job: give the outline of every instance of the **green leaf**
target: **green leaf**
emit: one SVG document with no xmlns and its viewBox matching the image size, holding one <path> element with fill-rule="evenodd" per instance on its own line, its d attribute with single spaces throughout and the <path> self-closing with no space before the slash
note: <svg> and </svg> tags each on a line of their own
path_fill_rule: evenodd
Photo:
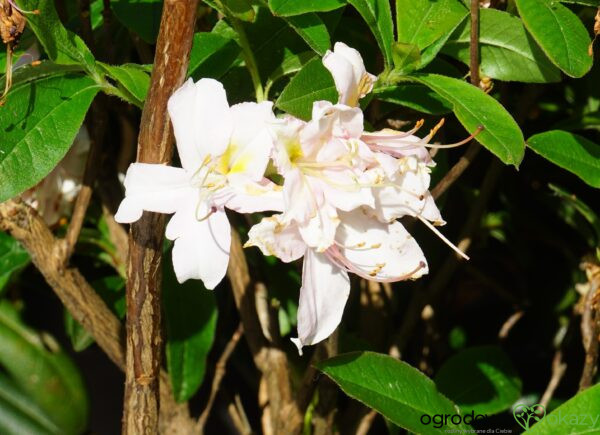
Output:
<svg viewBox="0 0 600 435">
<path fill-rule="evenodd" d="M 600 219 L 593 209 L 574 194 L 567 191 L 559 186 L 549 183 L 548 187 L 553 191 L 555 195 L 559 197 L 567 204 L 571 205 L 589 224 L 593 230 L 594 240 L 589 243 L 590 247 L 593 248 L 600 246 Z M 582 233 L 583 228 L 575 223 L 571 226 L 575 226 Z"/>
<path fill-rule="evenodd" d="M 481 9 L 480 14 L 480 69 L 483 75 L 496 79 L 506 81 L 517 81 L 534 83 L 555 82 L 560 80 L 561 76 L 560 71 L 552 64 L 526 31 L 524 26 L 519 18 L 505 12 L 493 9 Z M 441 51 L 463 62 L 468 65 L 470 53 L 470 20 L 467 20 L 450 39 Z"/>
<path fill-rule="evenodd" d="M 413 44 L 400 43 L 396 42 L 392 46 L 392 52 L 394 67 L 393 74 L 404 74 L 412 72 L 417 69 L 421 60 L 421 56 L 419 48 Z"/>
<path fill-rule="evenodd" d="M 544 417 L 530 429 L 523 433 L 528 435 L 547 434 L 590 434 L 600 432 L 600 421 L 597 417 L 600 413 L 600 384 L 598 384 L 581 392 Z"/>
<path fill-rule="evenodd" d="M 0 433 L 7 435 L 38 434 L 61 434 L 60 428 L 56 426 L 46 414 L 21 390 L 4 373 L 0 372 Z"/>
<path fill-rule="evenodd" d="M 306 120 L 311 119 L 313 101 L 324 100 L 336 102 L 338 98 L 338 94 L 332 77 L 328 70 L 323 66 L 320 57 L 310 61 L 294 76 L 290 82 L 284 89 L 276 102 L 276 107 L 290 114 Z"/>
<path fill-rule="evenodd" d="M 369 352 L 351 352 L 317 363 L 317 367 L 335 381 L 346 394 L 373 408 L 395 424 L 415 433 L 426 434 L 443 434 L 449 429 L 470 429 L 466 424 L 455 425 L 450 423 L 437 428 L 422 423 L 420 419 L 423 414 L 433 415 L 438 414 L 459 414 L 458 407 L 438 391 L 434 383 L 421 372 L 404 362 L 386 355 Z"/>
<path fill-rule="evenodd" d="M 517 167 L 523 158 L 525 145 L 521 130 L 513 118 L 499 102 L 476 87 L 461 80 L 435 74 L 426 74 L 418 73 L 408 78 L 427 86 L 453 105 L 455 115 L 465 128 L 473 134 L 481 125 L 484 129 L 475 137 L 479 142 L 506 164 L 511 164 Z"/>
<path fill-rule="evenodd" d="M 218 79 L 228 71 L 239 55 L 241 50 L 238 44 L 232 39 L 220 35 L 216 33 L 204 32 L 194 33 L 192 48 L 190 54 L 190 60 L 188 70 L 188 75 L 196 80 L 205 77 Z"/>
<path fill-rule="evenodd" d="M 533 151 L 559 166 L 575 174 L 588 184 L 596 188 L 600 188 L 600 145 L 594 143 L 578 135 L 560 130 L 553 130 L 531 136 L 527 141 L 527 144 Z"/>
<path fill-rule="evenodd" d="M 521 389 L 521 382 L 508 356 L 498 346 L 484 346 L 466 349 L 449 358 L 439 370 L 434 379 L 439 390 L 456 403 L 465 415 L 473 410 L 475 414 L 494 414 L 508 409 L 520 397 Z"/>
<path fill-rule="evenodd" d="M 206 359 L 214 340 L 217 318 L 217 310 L 215 297 L 213 292 L 205 289 L 199 280 L 189 280 L 183 284 L 179 284 L 174 274 L 170 259 L 165 259 L 163 271 L 163 296 L 167 336 L 166 351 L 167 365 L 175 397 L 178 402 L 183 402 L 191 398 L 202 384 L 206 369 Z"/>
<path fill-rule="evenodd" d="M 313 50 L 322 56 L 330 48 L 331 44 L 329 33 L 326 26 L 318 15 L 314 13 L 304 14 L 286 18 L 286 20 Z"/>
<path fill-rule="evenodd" d="M 269 0 L 268 3 L 269 7 L 274 14 L 280 16 L 291 16 L 303 14 L 311 12 L 322 12 L 331 11 L 342 7 L 346 4 L 346 0 Z"/>
<path fill-rule="evenodd" d="M 160 21 L 162 12 L 162 0 L 110 0 L 111 9 L 119 21 L 129 30 L 137 34 L 146 42 L 152 44 L 156 42 L 160 25 Z"/>
<path fill-rule="evenodd" d="M 82 123 L 88 108 L 100 88 L 91 78 L 71 73 L 65 73 L 49 76 L 33 81 L 14 85 L 6 99 L 4 107 L 0 108 L 0 130 L 2 137 L 0 144 L 0 201 L 4 201 L 20 193 L 36 184 L 54 168 L 64 156 L 70 147 Z"/>
<path fill-rule="evenodd" d="M 588 53 L 588 49 L 591 42 L 588 32 L 577 16 L 566 7 L 554 0 L 516 0 L 516 5 L 526 27 L 533 37 L 553 63 L 568 75 L 574 77 L 580 77 L 586 74 L 592 66 L 594 60 Z"/>
<path fill-rule="evenodd" d="M 49 334 L 38 334 L 22 323 L 13 307 L 6 301 L 1 301 L 0 309 L 0 363 L 15 382 L 18 387 L 28 395 L 61 430 L 65 434 L 80 434 L 86 426 L 89 404 L 83 381 L 76 367 L 54 339 Z"/>
<path fill-rule="evenodd" d="M 421 51 L 438 41 L 444 41 L 463 20 L 468 14 L 467 8 L 458 0 L 396 0 L 397 42 L 416 45 Z M 436 52 L 431 52 L 428 57 L 433 58 L 442 46 L 436 48 Z"/>
<path fill-rule="evenodd" d="M 29 254 L 21 246 L 16 240 L 6 233 L 0 232 L 0 294 L 2 293 L 4 288 L 10 281 L 13 276 L 29 264 L 30 260 Z"/>
<path fill-rule="evenodd" d="M 19 0 L 18 3 L 23 9 L 28 10 L 38 9 L 40 14 L 29 14 L 27 17 L 27 24 L 33 31 L 44 48 L 45 52 L 51 60 L 58 64 L 71 64 L 80 65 L 88 71 L 93 73 L 95 70 L 95 61 L 93 55 L 80 37 L 66 29 L 62 24 L 55 9 L 53 0 Z"/>
<path fill-rule="evenodd" d="M 392 66 L 392 45 L 394 41 L 394 37 L 393 24 L 391 15 L 390 4 L 389 0 L 348 0 L 349 3 L 356 8 L 371 30 L 383 54 L 386 66 Z"/>
<path fill-rule="evenodd" d="M 292 54 L 286 57 L 279 66 L 266 81 L 265 90 L 265 95 L 268 96 L 268 92 L 275 82 L 286 76 L 297 72 L 301 70 L 303 66 L 316 56 L 314 51 L 306 51 L 308 52 L 299 53 L 298 55 Z"/>
<path fill-rule="evenodd" d="M 402 84 L 395 86 L 384 87 L 375 89 L 374 94 L 377 99 L 411 108 L 411 109 L 434 115 L 440 115 L 452 112 L 453 105 L 433 91 L 425 86 L 418 84 Z"/>
<path fill-rule="evenodd" d="M 146 97 L 150 83 L 150 75 L 147 68 L 141 65 L 135 64 L 111 65 L 99 63 L 102 68 L 109 74 L 112 79 L 116 80 L 119 85 L 127 91 L 126 96 L 132 96 L 133 99 L 129 98 L 131 103 L 135 104 L 141 107 Z"/>
</svg>

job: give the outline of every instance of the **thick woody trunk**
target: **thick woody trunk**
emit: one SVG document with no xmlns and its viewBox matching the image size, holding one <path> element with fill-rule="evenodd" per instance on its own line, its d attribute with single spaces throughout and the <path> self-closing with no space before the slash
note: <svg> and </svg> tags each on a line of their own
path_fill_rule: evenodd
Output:
<svg viewBox="0 0 600 435">
<path fill-rule="evenodd" d="M 127 282 L 126 363 L 126 380 L 124 401 L 123 434 L 154 434 L 158 432 L 159 388 L 159 378 L 161 355 L 161 317 L 160 298 L 161 276 L 161 255 L 165 221 L 164 216 L 145 212 L 143 217 L 131 226 Z M 198 0 L 166 0 L 164 4 L 149 92 L 142 114 L 138 144 L 137 161 L 145 163 L 168 163 L 172 157 L 173 137 L 167 112 L 167 100 L 185 80 L 194 29 Z"/>
</svg>

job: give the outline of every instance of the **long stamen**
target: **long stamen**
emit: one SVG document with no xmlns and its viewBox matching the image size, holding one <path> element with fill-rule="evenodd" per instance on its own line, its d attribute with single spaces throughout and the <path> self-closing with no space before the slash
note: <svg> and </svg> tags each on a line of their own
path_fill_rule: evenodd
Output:
<svg viewBox="0 0 600 435">
<path fill-rule="evenodd" d="M 459 255 L 465 259 L 470 261 L 470 258 L 451 242 L 436 228 L 428 221 L 424 218 L 417 214 L 416 217 L 423 223 L 432 231 L 443 241 L 453 250 Z"/>
<path fill-rule="evenodd" d="M 423 143 L 429 143 L 430 141 L 439 130 L 444 124 L 446 119 L 442 118 L 441 118 L 439 122 L 431 129 L 429 134 L 423 138 L 422 138 L 420 142 Z"/>
<path fill-rule="evenodd" d="M 438 145 L 434 144 L 425 144 L 424 146 L 428 147 L 429 148 L 452 148 L 460 146 L 465 144 L 469 142 L 477 136 L 480 132 L 484 130 L 484 126 L 478 126 L 478 127 L 475 132 L 466 138 L 458 142 L 451 144 Z"/>
<path fill-rule="evenodd" d="M 379 142 L 384 141 L 395 141 L 399 139 L 414 135 L 424 124 L 424 119 L 419 119 L 421 120 L 417 121 L 414 128 L 406 132 L 394 131 L 395 132 L 388 135 L 381 135 L 371 134 L 367 133 L 362 135 L 361 138 L 364 141 L 375 141 Z"/>
</svg>

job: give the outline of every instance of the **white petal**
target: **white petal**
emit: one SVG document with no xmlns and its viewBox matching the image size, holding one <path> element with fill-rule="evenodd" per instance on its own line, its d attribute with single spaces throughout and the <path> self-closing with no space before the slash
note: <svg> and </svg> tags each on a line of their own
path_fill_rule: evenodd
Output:
<svg viewBox="0 0 600 435">
<path fill-rule="evenodd" d="M 304 258 L 302 281 L 302 285 L 297 316 L 298 320 L 298 339 L 292 339 L 301 353 L 302 346 L 315 344 L 327 338 L 336 328 L 340 323 L 345 305 L 349 295 L 350 283 L 347 273 L 329 261 L 325 254 L 320 254 L 308 249 Z"/>
<path fill-rule="evenodd" d="M 274 122 L 275 118 L 273 114 L 271 101 L 260 103 L 243 103 L 232 106 L 231 111 L 234 126 L 229 145 L 219 163 L 219 170 L 225 174 L 242 174 L 257 182 L 262 179 L 273 149 L 273 139 L 269 130 L 270 125 Z"/>
<path fill-rule="evenodd" d="M 171 96 L 168 103 L 168 110 L 174 129 L 179 156 L 183 167 L 192 172 L 196 172 L 207 155 L 217 156 L 223 153 L 227 147 L 232 130 L 232 119 L 224 88 L 220 82 L 212 79 L 202 79 L 195 83 L 190 79 Z"/>
<path fill-rule="evenodd" d="M 365 215 L 361 209 L 348 213 L 340 213 L 341 222 L 336 235 L 336 240 L 341 245 L 340 252 L 355 268 L 373 279 L 384 280 L 416 279 L 428 272 L 426 260 L 422 251 L 414 239 L 398 221 L 388 224 L 382 223 Z"/>
<path fill-rule="evenodd" d="M 285 262 L 290 262 L 298 259 L 303 256 L 306 250 L 306 245 L 301 238 L 296 225 L 283 222 L 282 215 L 275 215 L 271 217 L 263 218 L 261 222 L 253 226 L 249 232 L 249 239 L 244 247 L 256 246 L 262 251 L 264 255 L 271 255 L 276 256 Z"/>
<path fill-rule="evenodd" d="M 142 215 L 143 211 L 147 211 L 163 213 L 174 213 L 181 204 L 195 195 L 195 190 L 191 187 L 188 174 L 184 169 L 158 164 L 132 163 L 128 169 L 124 182 L 126 192 L 114 219 L 121 223 L 129 223 L 137 221 Z"/>
<path fill-rule="evenodd" d="M 225 212 L 221 210 L 216 211 L 204 220 L 198 220 L 196 214 L 196 207 L 187 204 L 177 211 L 168 224 L 166 234 L 167 238 L 175 240 L 172 256 L 174 270 L 178 280 L 181 283 L 189 279 L 201 279 L 207 289 L 214 289 L 221 281 L 225 275 L 229 259 L 231 239 L 231 229 Z M 199 211 L 205 214 L 205 208 Z"/>
<path fill-rule="evenodd" d="M 346 104 L 354 106 L 358 103 L 358 79 L 356 78 L 352 64 L 343 56 L 335 52 L 327 51 L 323 58 L 323 64 L 332 74 L 339 96 L 338 102 L 342 104 Z"/>
<path fill-rule="evenodd" d="M 327 203 L 325 203 L 316 209 L 317 212 L 315 216 L 310 219 L 306 222 L 299 223 L 298 227 L 303 239 L 309 247 L 313 248 L 319 252 L 323 252 L 334 243 L 336 230 L 339 224 L 340 220 L 334 207 Z"/>
<path fill-rule="evenodd" d="M 264 211 L 284 211 L 284 200 L 282 188 L 274 183 L 267 179 L 264 179 L 259 182 L 255 182 L 248 180 L 244 183 L 231 188 L 232 196 L 225 205 L 229 209 L 234 210 L 240 213 L 252 213 Z"/>
</svg>

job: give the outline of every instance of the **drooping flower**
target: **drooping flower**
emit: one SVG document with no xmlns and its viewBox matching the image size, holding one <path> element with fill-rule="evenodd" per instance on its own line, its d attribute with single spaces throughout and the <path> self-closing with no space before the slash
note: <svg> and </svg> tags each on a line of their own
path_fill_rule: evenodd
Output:
<svg viewBox="0 0 600 435">
<path fill-rule="evenodd" d="M 169 99 L 168 108 L 174 130 L 181 168 L 157 164 L 134 163 L 129 167 L 125 179 L 126 194 L 115 217 L 118 222 L 129 223 L 137 221 L 144 211 L 174 214 L 166 227 L 166 238 L 175 240 L 172 257 L 175 273 L 180 282 L 193 278 L 202 280 L 207 288 L 213 289 L 224 277 L 229 259 L 231 231 L 225 208 L 244 213 L 269 210 L 282 210 L 283 205 L 281 189 L 263 176 L 274 144 L 267 128 L 274 119 L 271 102 L 243 103 L 229 107 L 223 86 L 217 80 L 203 79 L 195 83 L 190 79 Z"/>
<path fill-rule="evenodd" d="M 333 51 L 327 51 L 323 58 L 323 64 L 332 74 L 339 96 L 339 103 L 353 107 L 358 105 L 359 100 L 370 93 L 377 78 L 366 71 L 363 60 L 360 54 L 356 49 L 352 48 L 341 42 L 336 42 Z"/>
</svg>

